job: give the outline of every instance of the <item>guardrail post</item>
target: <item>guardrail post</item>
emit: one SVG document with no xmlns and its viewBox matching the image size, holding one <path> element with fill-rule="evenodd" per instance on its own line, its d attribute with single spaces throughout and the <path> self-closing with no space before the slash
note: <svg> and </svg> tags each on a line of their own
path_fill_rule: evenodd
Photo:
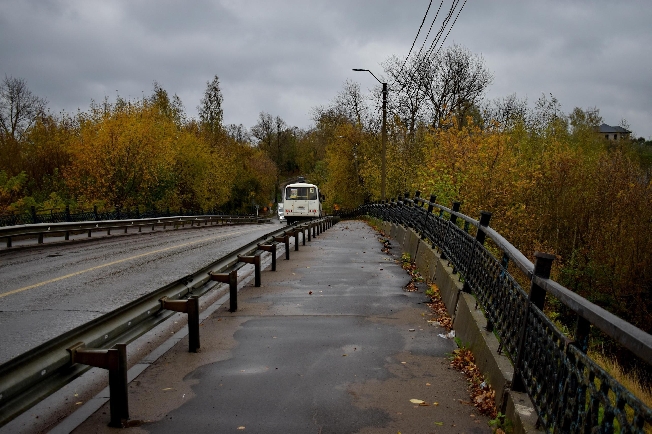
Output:
<svg viewBox="0 0 652 434">
<path fill-rule="evenodd" d="M 166 297 L 160 298 L 161 307 L 164 309 L 188 314 L 189 344 L 189 352 L 196 352 L 200 348 L 199 327 L 199 296 L 192 296 L 186 300 L 170 300 Z"/>
<path fill-rule="evenodd" d="M 313 222 L 308 222 L 307 227 L 307 231 L 308 241 L 311 242 L 311 233 L 313 226 Z"/>
<path fill-rule="evenodd" d="M 272 256 L 271 271 L 276 271 L 276 243 L 273 243 L 269 244 L 258 244 L 258 248 L 261 250 L 265 251 L 270 252 Z"/>
<path fill-rule="evenodd" d="M 294 250 L 297 251 L 299 250 L 299 232 L 298 227 L 293 229 L 293 233 L 295 240 L 294 246 Z"/>
<path fill-rule="evenodd" d="M 301 225 L 300 230 L 301 228 L 302 241 L 302 245 L 305 246 L 306 244 L 306 235 L 305 230 L 306 232 L 306 227 L 305 225 Z"/>
<path fill-rule="evenodd" d="M 214 273 L 209 274 L 211 280 L 229 284 L 230 296 L 230 312 L 234 312 L 237 311 L 237 268 L 227 273 Z"/>
<path fill-rule="evenodd" d="M 523 309 L 523 318 L 519 335 L 517 358 L 514 364 L 514 371 L 512 383 L 512 390 L 519 392 L 525 392 L 525 380 L 521 371 L 521 367 L 524 359 L 524 352 L 526 333 L 528 326 L 528 319 L 530 312 L 530 306 L 536 306 L 538 309 L 543 310 L 545 302 L 546 291 L 532 281 L 530 288 L 529 297 Z M 556 256 L 540 252 L 535 252 L 535 261 L 533 275 L 545 279 L 549 278 L 553 261 Z"/>
<path fill-rule="evenodd" d="M 253 264 L 255 268 L 255 287 L 261 287 L 261 267 L 260 254 L 256 254 L 252 256 L 244 256 L 238 255 L 238 261 L 243 262 L 249 264 Z"/>
<path fill-rule="evenodd" d="M 281 236 L 274 237 L 274 241 L 281 242 L 283 242 L 285 246 L 285 256 L 286 260 L 290 260 L 289 245 L 289 234 L 285 233 Z"/>
<path fill-rule="evenodd" d="M 123 427 L 123 421 L 129 420 L 127 377 L 127 363 L 126 344 L 116 344 L 113 348 L 106 350 L 86 349 L 84 343 L 80 342 L 67 349 L 71 355 L 71 364 L 78 363 L 109 370 L 110 408 L 111 417 L 109 426 L 114 427 Z"/>
</svg>

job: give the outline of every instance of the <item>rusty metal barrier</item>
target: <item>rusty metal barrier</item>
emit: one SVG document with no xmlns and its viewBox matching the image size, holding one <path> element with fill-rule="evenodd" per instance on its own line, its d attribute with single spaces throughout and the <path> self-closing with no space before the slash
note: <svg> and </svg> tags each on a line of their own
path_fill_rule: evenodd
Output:
<svg viewBox="0 0 652 434">
<path fill-rule="evenodd" d="M 260 259 L 263 252 L 270 253 L 272 258 L 272 271 L 276 271 L 277 240 L 285 243 L 286 259 L 289 259 L 289 237 L 287 229 L 278 229 L 226 255 L 191 275 L 171 283 L 124 306 L 76 328 L 0 365 L 0 427 L 89 369 L 93 366 L 109 369 L 111 397 L 111 426 L 122 426 L 122 422 L 129 417 L 126 390 L 126 345 L 173 315 L 172 311 L 188 313 L 189 341 L 189 352 L 196 352 L 200 347 L 198 298 L 213 288 L 206 283 L 225 280 L 229 285 L 231 311 L 237 311 L 237 271 L 248 263 L 251 257 Z M 116 351 L 120 353 L 118 362 L 114 360 Z M 116 385 L 124 377 L 124 386 Z M 260 286 L 260 274 L 255 284 Z M 331 221 L 331 216 L 322 220 Z"/>
<path fill-rule="evenodd" d="M 109 426 L 123 428 L 123 422 L 129 419 L 127 377 L 127 361 L 126 344 L 116 344 L 110 349 L 102 350 L 86 348 L 84 342 L 80 342 L 67 349 L 70 354 L 70 364 L 82 364 L 109 370 L 110 410 L 110 421 Z"/>
<path fill-rule="evenodd" d="M 167 296 L 160 298 L 161 308 L 164 309 L 188 314 L 189 344 L 189 352 L 196 352 L 200 348 L 199 329 L 199 297 L 194 295 L 185 300 L 169 300 Z"/>
</svg>

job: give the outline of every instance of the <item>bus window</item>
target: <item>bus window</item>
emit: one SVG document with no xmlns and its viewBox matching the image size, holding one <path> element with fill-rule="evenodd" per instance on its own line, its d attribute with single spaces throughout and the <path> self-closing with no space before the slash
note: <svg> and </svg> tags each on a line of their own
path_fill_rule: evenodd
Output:
<svg viewBox="0 0 652 434">
<path fill-rule="evenodd" d="M 318 198 L 317 191 L 316 187 L 288 187 L 286 190 L 286 200 L 315 200 Z"/>
</svg>

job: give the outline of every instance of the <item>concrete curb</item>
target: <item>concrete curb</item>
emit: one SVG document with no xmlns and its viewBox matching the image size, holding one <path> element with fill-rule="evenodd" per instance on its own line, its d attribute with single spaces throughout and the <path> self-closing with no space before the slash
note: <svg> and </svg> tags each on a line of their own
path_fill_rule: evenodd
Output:
<svg viewBox="0 0 652 434">
<path fill-rule="evenodd" d="M 515 434 L 528 433 L 542 433 L 543 431 L 536 429 L 537 416 L 533 405 L 527 394 L 510 391 L 513 367 L 507 356 L 498 353 L 498 340 L 494 334 L 486 330 L 486 320 L 483 313 L 477 306 L 473 295 L 461 292 L 463 285 L 446 260 L 442 260 L 439 254 L 427 243 L 419 238 L 415 231 L 392 223 L 384 222 L 381 226 L 382 230 L 401 246 L 401 252 L 410 254 L 422 275 L 429 281 L 436 283 L 449 313 L 454 320 L 454 328 L 457 338 L 473 352 L 478 367 L 496 392 L 496 404 L 499 409 L 504 407 L 507 418 L 512 422 Z"/>
</svg>

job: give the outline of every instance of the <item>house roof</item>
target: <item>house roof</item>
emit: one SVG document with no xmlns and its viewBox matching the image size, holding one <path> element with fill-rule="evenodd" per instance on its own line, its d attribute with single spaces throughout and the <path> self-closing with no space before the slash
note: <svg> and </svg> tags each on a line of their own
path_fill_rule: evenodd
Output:
<svg viewBox="0 0 652 434">
<path fill-rule="evenodd" d="M 619 126 L 610 126 L 606 124 L 602 123 L 598 128 L 599 133 L 616 133 L 629 134 L 632 132 L 628 130 Z"/>
</svg>

